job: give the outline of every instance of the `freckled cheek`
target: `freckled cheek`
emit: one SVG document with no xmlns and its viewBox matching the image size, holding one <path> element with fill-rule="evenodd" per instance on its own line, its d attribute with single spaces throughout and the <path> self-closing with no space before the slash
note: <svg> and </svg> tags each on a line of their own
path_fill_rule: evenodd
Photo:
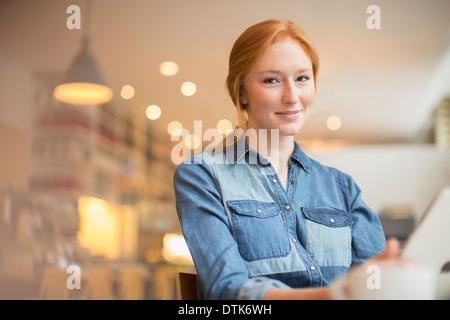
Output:
<svg viewBox="0 0 450 320">
<path fill-rule="evenodd" d="M 303 106 L 307 108 L 311 107 L 312 103 L 313 104 L 315 97 L 315 90 L 313 87 L 312 89 L 306 90 L 300 95 L 300 99 Z"/>
<path fill-rule="evenodd" d="M 253 101 L 253 106 L 254 106 L 260 110 L 269 110 L 274 109 L 278 105 L 279 99 L 278 95 L 274 93 L 269 92 L 266 90 L 260 90 L 254 92 L 253 99 L 249 100 L 251 106 Z"/>
</svg>

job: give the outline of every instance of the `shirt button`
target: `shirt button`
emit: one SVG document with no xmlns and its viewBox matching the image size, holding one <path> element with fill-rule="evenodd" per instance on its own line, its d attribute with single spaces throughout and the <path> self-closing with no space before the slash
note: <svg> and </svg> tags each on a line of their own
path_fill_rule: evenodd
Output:
<svg viewBox="0 0 450 320">
<path fill-rule="evenodd" d="M 258 214 L 259 213 L 263 212 L 259 209 L 256 210 Z"/>
<path fill-rule="evenodd" d="M 277 179 L 273 179 L 272 181 L 273 183 L 277 183 Z"/>
<path fill-rule="evenodd" d="M 294 238 L 292 238 L 292 240 L 294 243 L 298 241 Z"/>
<path fill-rule="evenodd" d="M 336 221 L 333 219 L 328 220 L 332 223 L 334 223 Z"/>
<path fill-rule="evenodd" d="M 310 270 L 313 271 L 317 270 L 316 269 L 315 266 L 310 266 Z"/>
<path fill-rule="evenodd" d="M 286 210 L 290 210 L 290 206 L 288 205 L 286 205 L 285 208 Z"/>
<path fill-rule="evenodd" d="M 294 180 L 289 180 L 289 182 L 290 184 L 294 184 Z"/>
</svg>

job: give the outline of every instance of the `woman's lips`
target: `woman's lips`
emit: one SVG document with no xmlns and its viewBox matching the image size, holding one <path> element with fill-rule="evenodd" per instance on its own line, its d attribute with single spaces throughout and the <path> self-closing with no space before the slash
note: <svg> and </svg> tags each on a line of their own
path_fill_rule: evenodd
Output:
<svg viewBox="0 0 450 320">
<path fill-rule="evenodd" d="M 288 111 L 276 112 L 275 114 L 284 118 L 289 119 L 296 119 L 299 115 L 302 110 L 292 110 Z"/>
</svg>

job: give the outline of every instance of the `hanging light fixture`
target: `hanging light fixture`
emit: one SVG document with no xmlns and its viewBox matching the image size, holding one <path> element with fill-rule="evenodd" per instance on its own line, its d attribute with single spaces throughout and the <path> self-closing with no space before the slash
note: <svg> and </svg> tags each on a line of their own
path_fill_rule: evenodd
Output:
<svg viewBox="0 0 450 320">
<path fill-rule="evenodd" d="M 93 105 L 106 103 L 112 99 L 113 93 L 111 89 L 106 84 L 97 65 L 96 61 L 89 49 L 89 37 L 86 33 L 82 39 L 82 46 L 80 51 L 75 57 L 72 63 L 66 73 L 61 83 L 54 88 L 54 98 L 65 103 L 83 105 Z M 88 15 L 90 8 L 88 6 Z"/>
</svg>

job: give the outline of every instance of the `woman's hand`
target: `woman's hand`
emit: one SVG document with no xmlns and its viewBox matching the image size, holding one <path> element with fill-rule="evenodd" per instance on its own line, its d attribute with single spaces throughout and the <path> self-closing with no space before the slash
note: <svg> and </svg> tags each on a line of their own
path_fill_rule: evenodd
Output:
<svg viewBox="0 0 450 320">
<path fill-rule="evenodd" d="M 355 285 L 355 282 L 363 280 L 367 282 L 367 280 L 370 275 L 369 273 L 371 266 L 376 266 L 382 263 L 390 262 L 395 263 L 402 263 L 400 256 L 401 251 L 400 248 L 400 242 L 395 238 L 391 238 L 386 241 L 386 247 L 384 252 L 378 255 L 351 269 L 347 275 L 343 277 L 334 280 L 331 286 L 330 285 L 331 298 L 337 300 L 345 300 L 354 299 L 351 287 Z"/>
<path fill-rule="evenodd" d="M 363 264 L 365 264 L 372 261 L 372 262 L 377 261 L 377 262 L 386 260 L 391 259 L 400 259 L 400 252 L 401 254 L 400 246 L 400 242 L 395 238 L 391 238 L 386 241 L 386 248 L 384 252 L 377 256 L 371 259 L 370 259 Z"/>
</svg>

